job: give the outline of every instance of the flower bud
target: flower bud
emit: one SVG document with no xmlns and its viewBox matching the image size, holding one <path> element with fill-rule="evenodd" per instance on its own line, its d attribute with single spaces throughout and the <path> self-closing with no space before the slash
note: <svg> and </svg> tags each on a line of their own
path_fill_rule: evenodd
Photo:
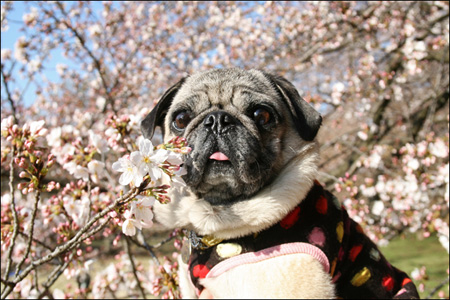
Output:
<svg viewBox="0 0 450 300">
<path fill-rule="evenodd" d="M 180 149 L 180 153 L 183 154 L 187 154 L 191 152 L 192 148 L 190 147 L 183 147 Z"/>
<path fill-rule="evenodd" d="M 16 134 L 18 132 L 18 128 L 19 129 L 17 124 L 14 124 L 11 129 L 13 134 Z"/>
<path fill-rule="evenodd" d="M 41 171 L 41 175 L 44 176 L 46 176 L 48 172 L 48 168 L 43 168 Z"/>
<path fill-rule="evenodd" d="M 34 142 L 30 140 L 26 140 L 24 145 L 26 149 L 32 150 L 34 147 Z"/>
<path fill-rule="evenodd" d="M 30 161 L 33 165 L 36 161 L 37 159 L 37 157 L 32 154 L 29 155 Z"/>
<path fill-rule="evenodd" d="M 27 172 L 23 171 L 21 173 L 20 171 L 19 177 L 22 178 L 30 178 L 29 174 Z"/>
<path fill-rule="evenodd" d="M 18 166 L 25 169 L 29 166 L 28 165 L 24 158 L 22 158 L 19 163 Z"/>
<path fill-rule="evenodd" d="M 56 160 L 50 160 L 49 162 L 48 160 L 47 167 L 48 168 L 50 168 L 54 165 L 55 161 Z"/>
<path fill-rule="evenodd" d="M 17 187 L 19 190 L 23 190 L 26 189 L 27 185 L 28 187 L 28 182 L 21 182 L 23 183 L 19 183 L 17 186 Z"/>
</svg>

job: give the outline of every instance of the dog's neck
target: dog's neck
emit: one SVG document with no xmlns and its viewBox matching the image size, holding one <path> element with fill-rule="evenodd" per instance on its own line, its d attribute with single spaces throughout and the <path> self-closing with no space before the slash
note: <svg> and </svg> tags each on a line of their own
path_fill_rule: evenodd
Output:
<svg viewBox="0 0 450 300">
<path fill-rule="evenodd" d="M 207 202 L 198 199 L 189 193 L 188 189 L 173 189 L 171 196 L 172 202 L 168 204 L 161 204 L 157 202 L 154 207 L 156 219 L 165 226 L 175 228 L 179 227 L 193 230 L 200 235 L 212 235 L 217 238 L 222 239 L 236 238 L 264 230 L 283 219 L 289 212 L 305 198 L 312 186 L 317 174 L 317 164 L 319 157 L 315 144 L 311 143 L 305 147 L 290 161 L 273 182 L 248 200 L 237 202 L 231 205 L 217 205 L 213 206 Z"/>
</svg>

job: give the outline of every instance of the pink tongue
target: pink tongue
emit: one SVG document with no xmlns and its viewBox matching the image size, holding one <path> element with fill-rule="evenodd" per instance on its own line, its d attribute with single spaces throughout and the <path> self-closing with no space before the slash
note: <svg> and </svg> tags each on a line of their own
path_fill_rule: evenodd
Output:
<svg viewBox="0 0 450 300">
<path fill-rule="evenodd" d="M 230 159 L 224 154 L 220 152 L 216 152 L 214 153 L 208 158 L 220 161 L 225 161 Z"/>
</svg>

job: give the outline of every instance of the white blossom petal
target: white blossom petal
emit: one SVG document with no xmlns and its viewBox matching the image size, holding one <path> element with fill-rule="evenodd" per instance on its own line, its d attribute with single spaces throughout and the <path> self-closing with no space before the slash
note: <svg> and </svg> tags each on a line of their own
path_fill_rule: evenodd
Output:
<svg viewBox="0 0 450 300">
<path fill-rule="evenodd" d="M 133 223 L 131 219 L 126 219 L 123 223 L 122 228 L 122 232 L 126 235 L 130 236 L 134 236 L 136 233 L 136 228 Z"/>
</svg>

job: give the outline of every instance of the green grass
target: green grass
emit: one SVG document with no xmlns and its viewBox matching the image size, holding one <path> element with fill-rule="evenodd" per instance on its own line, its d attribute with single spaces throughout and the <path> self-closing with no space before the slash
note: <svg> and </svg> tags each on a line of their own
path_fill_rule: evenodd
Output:
<svg viewBox="0 0 450 300">
<path fill-rule="evenodd" d="M 411 276 L 411 272 L 416 268 L 420 268 L 422 266 L 426 266 L 428 276 L 428 280 L 425 281 L 425 288 L 424 292 L 419 292 L 421 297 L 424 298 L 428 296 L 431 290 L 432 290 L 444 280 L 448 277 L 447 270 L 449 267 L 449 255 L 439 242 L 436 236 L 421 240 L 412 237 L 404 238 L 398 238 L 390 242 L 389 245 L 380 249 L 391 264 Z M 442 288 L 448 298 L 449 292 L 449 286 L 448 283 Z M 417 287 L 420 282 L 414 281 Z M 437 293 L 432 298 L 438 298 Z"/>
</svg>

